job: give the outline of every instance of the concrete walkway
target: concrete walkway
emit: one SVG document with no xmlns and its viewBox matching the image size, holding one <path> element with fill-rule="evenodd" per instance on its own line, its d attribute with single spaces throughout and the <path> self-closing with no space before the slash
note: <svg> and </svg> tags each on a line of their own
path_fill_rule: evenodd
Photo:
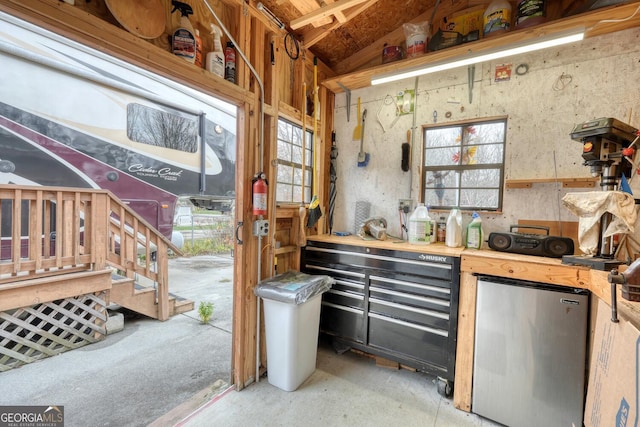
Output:
<svg viewBox="0 0 640 427">
<path fill-rule="evenodd" d="M 0 405 L 64 405 L 66 427 L 127 426 L 145 426 L 200 394 L 204 401 L 227 387 L 231 377 L 231 331 L 233 259 L 230 255 L 172 259 L 169 265 L 170 292 L 194 300 L 196 309 L 162 322 L 132 313 L 126 313 L 123 331 L 107 336 L 105 340 L 15 369 L 0 374 Z M 201 300 L 214 302 L 214 315 L 207 325 L 201 324 L 196 310 Z"/>
</svg>

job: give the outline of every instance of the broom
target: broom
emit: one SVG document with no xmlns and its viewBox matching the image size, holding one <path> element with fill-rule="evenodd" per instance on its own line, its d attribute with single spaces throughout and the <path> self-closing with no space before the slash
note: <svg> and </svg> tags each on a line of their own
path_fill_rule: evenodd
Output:
<svg viewBox="0 0 640 427">
<path fill-rule="evenodd" d="M 307 222 L 307 227 L 313 227 L 322 215 L 319 199 L 317 195 L 317 174 L 316 153 L 318 149 L 317 134 L 317 121 L 319 112 L 317 77 L 317 57 L 314 57 L 314 72 L 313 76 L 314 82 L 314 127 L 313 132 L 314 138 L 313 161 L 313 170 L 314 174 L 313 181 L 313 195 L 309 207 L 309 212 Z"/>
<path fill-rule="evenodd" d="M 306 108 L 307 101 L 306 90 L 306 82 L 303 82 L 302 99 L 301 110 L 302 108 L 302 176 L 302 194 L 301 205 L 299 208 L 299 227 L 298 240 L 297 242 L 298 246 L 303 247 L 307 245 L 305 222 L 306 208 L 304 205 L 305 183 L 304 179 L 305 175 L 306 162 L 306 117 L 307 113 Z"/>
</svg>

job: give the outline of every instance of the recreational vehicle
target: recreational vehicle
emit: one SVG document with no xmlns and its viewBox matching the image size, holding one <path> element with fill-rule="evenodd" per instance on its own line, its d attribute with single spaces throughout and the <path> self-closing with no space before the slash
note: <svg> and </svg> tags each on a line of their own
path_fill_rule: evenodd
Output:
<svg viewBox="0 0 640 427">
<path fill-rule="evenodd" d="M 3 73 L 0 83 L 0 184 L 11 184 L 108 189 L 167 237 L 172 237 L 176 205 L 179 198 L 188 198 L 195 206 L 229 212 L 235 201 L 236 107 L 114 58 L 0 12 L 0 57 Z M 12 210 L 2 203 L 0 237 L 11 236 L 6 221 Z"/>
</svg>

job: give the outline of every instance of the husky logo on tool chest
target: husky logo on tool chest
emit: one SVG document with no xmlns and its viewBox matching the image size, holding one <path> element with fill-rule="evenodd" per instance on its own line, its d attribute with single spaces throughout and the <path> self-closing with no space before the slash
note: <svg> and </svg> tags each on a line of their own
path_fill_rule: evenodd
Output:
<svg viewBox="0 0 640 427">
<path fill-rule="evenodd" d="M 420 254 L 418 259 L 425 261 L 431 261 L 436 262 L 447 263 L 448 261 L 447 257 L 442 256 L 428 255 L 424 254 Z"/>
</svg>

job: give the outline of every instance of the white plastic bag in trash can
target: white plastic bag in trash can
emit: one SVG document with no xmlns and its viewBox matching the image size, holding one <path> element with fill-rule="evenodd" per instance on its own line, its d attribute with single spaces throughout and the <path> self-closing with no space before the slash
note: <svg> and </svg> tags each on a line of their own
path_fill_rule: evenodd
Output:
<svg viewBox="0 0 640 427">
<path fill-rule="evenodd" d="M 294 391 L 315 371 L 316 363 L 322 293 L 328 290 L 335 280 L 328 276 L 315 276 L 293 271 L 290 271 L 259 283 L 255 290 L 256 295 L 263 298 L 267 354 L 267 374 L 269 383 L 285 391 Z"/>
<path fill-rule="evenodd" d="M 314 296 L 322 293 L 330 289 L 335 280 L 329 276 L 323 275 L 311 275 L 295 271 L 288 271 L 288 272 L 275 276 L 259 283 L 254 291 L 256 295 L 265 299 L 270 299 L 282 302 L 294 304 L 300 304 L 308 300 Z"/>
</svg>

